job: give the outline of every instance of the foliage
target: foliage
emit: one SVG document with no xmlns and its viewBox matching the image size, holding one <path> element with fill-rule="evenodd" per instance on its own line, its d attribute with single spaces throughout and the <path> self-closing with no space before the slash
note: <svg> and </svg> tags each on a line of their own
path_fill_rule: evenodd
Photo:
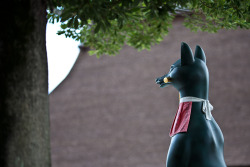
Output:
<svg viewBox="0 0 250 167">
<path fill-rule="evenodd" d="M 69 0 L 61 0 L 60 2 L 56 0 L 51 0 L 50 7 L 51 7 L 48 13 L 48 18 L 50 22 L 58 21 L 62 22 L 61 27 L 62 28 L 58 33 L 59 35 L 63 34 L 67 37 L 71 37 L 82 42 L 85 46 L 89 46 L 91 49 L 90 54 L 96 54 L 98 57 L 103 54 L 114 55 L 118 53 L 118 52 L 125 43 L 139 50 L 148 49 L 153 45 L 160 42 L 163 38 L 168 33 L 168 29 L 171 25 L 174 18 L 178 15 L 183 15 L 186 17 L 184 25 L 194 31 L 200 31 L 216 32 L 220 29 L 224 28 L 229 29 L 243 28 L 250 29 L 250 0 L 219 0 L 215 1 L 211 0 L 192 0 L 188 1 L 176 0 L 171 0 L 167 1 L 161 0 Z"/>
<path fill-rule="evenodd" d="M 246 0 L 219 0 L 214 2 L 214 1 L 207 0 L 205 1 L 194 1 L 187 6 L 193 11 L 193 14 L 187 17 L 186 19 L 185 26 L 195 31 L 199 30 L 203 31 L 216 32 L 220 29 L 224 28 L 229 29 L 237 29 L 238 27 L 248 29 L 250 28 L 250 1 Z"/>
</svg>

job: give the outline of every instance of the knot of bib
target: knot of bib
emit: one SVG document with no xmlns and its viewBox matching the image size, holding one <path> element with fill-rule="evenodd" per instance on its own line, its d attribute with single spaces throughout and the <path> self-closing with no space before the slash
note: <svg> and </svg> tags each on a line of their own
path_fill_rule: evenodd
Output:
<svg viewBox="0 0 250 167">
<path fill-rule="evenodd" d="M 180 98 L 180 103 L 185 102 L 202 102 L 202 112 L 204 113 L 207 120 L 211 120 L 212 118 L 211 110 L 213 110 L 213 106 L 210 104 L 209 100 L 207 100 L 195 97 L 187 96 L 188 97 L 184 97 Z"/>
</svg>

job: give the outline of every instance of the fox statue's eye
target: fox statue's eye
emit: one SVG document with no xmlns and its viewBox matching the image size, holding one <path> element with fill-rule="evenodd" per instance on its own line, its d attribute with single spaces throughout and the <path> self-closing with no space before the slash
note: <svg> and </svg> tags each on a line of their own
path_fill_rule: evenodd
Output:
<svg viewBox="0 0 250 167">
<path fill-rule="evenodd" d="M 170 69 L 169 73 L 170 72 L 174 69 L 174 66 L 171 66 Z"/>
</svg>

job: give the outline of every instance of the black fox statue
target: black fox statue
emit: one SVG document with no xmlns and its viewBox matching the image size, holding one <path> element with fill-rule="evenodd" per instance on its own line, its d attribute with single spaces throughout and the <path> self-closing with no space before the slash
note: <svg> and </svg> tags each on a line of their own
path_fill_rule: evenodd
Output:
<svg viewBox="0 0 250 167">
<path fill-rule="evenodd" d="M 204 51 L 200 46 L 196 46 L 195 54 L 194 57 L 190 48 L 186 43 L 182 43 L 181 48 L 181 59 L 177 60 L 171 67 L 169 73 L 156 79 L 156 83 L 163 87 L 170 85 L 174 86 L 179 91 L 180 99 L 180 104 L 170 131 L 171 141 L 167 157 L 166 166 L 169 167 L 226 167 L 224 156 L 224 140 L 223 135 L 218 125 L 211 114 L 212 106 L 208 101 L 209 87 L 209 75 L 206 63 L 206 59 Z"/>
</svg>

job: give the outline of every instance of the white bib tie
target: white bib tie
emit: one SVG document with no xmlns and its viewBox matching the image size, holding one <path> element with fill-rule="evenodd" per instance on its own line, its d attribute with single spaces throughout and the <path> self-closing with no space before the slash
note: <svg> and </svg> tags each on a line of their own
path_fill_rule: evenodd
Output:
<svg viewBox="0 0 250 167">
<path fill-rule="evenodd" d="M 180 103 L 185 102 L 203 102 L 202 105 L 202 112 L 204 113 L 207 120 L 211 120 L 212 118 L 211 110 L 213 110 L 213 106 L 210 104 L 209 100 L 207 100 L 195 97 L 187 96 L 188 97 L 184 97 L 180 98 Z"/>
</svg>

